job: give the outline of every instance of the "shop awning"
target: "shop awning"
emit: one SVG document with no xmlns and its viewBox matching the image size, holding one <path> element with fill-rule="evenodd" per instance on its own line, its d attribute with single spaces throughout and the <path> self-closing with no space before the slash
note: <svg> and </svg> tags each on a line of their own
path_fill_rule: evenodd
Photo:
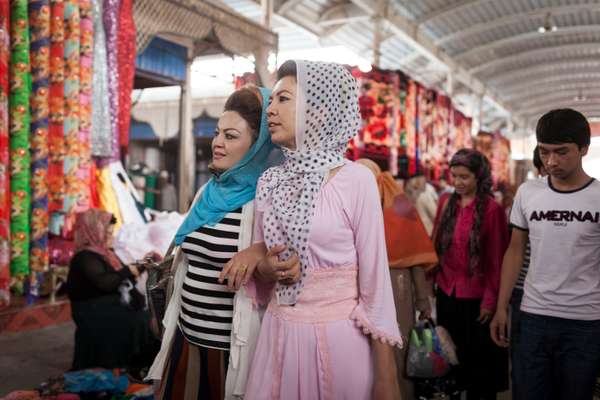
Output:
<svg viewBox="0 0 600 400">
<path fill-rule="evenodd" d="M 143 52 L 150 43 L 154 36 L 162 34 L 169 34 L 191 39 L 194 45 L 194 56 L 216 53 L 238 54 L 242 55 L 251 54 L 265 48 L 276 51 L 278 44 L 277 34 L 262 26 L 250 20 L 225 9 L 201 0 L 144 0 L 134 2 L 134 16 L 137 28 L 136 45 L 138 54 Z"/>
<path fill-rule="evenodd" d="M 132 118 L 130 130 L 130 140 L 145 141 L 150 141 L 159 140 L 159 137 L 149 123 Z M 193 136 L 196 138 L 212 138 L 217 125 L 218 119 L 203 115 L 193 120 Z M 178 134 L 170 139 L 176 139 L 179 134 Z"/>
</svg>

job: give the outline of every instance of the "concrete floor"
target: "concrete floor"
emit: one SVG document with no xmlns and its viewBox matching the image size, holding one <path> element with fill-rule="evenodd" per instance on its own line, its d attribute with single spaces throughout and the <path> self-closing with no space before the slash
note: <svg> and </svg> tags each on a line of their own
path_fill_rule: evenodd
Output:
<svg viewBox="0 0 600 400">
<path fill-rule="evenodd" d="M 49 377 L 58 376 L 70 368 L 72 360 L 75 325 L 71 322 L 63 324 L 28 332 L 0 335 L 0 399 L 7 394 L 15 390 L 23 390 L 36 388 Z M 511 400 L 510 391 L 498 395 L 498 400 Z"/>
<path fill-rule="evenodd" d="M 20 333 L 13 333 L 0 335 L 0 398 L 15 390 L 23 390 L 36 388 L 49 377 L 58 376 L 70 368 L 72 360 L 75 325 L 70 322 L 32 331 Z"/>
</svg>

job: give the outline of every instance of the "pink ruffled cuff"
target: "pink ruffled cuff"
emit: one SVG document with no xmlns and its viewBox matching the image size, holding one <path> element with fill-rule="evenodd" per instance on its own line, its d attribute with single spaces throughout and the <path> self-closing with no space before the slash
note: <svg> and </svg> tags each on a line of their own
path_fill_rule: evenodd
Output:
<svg viewBox="0 0 600 400">
<path fill-rule="evenodd" d="M 371 336 L 371 338 L 394 347 L 403 348 L 403 340 L 401 336 L 387 333 L 373 325 L 369 320 L 362 309 L 362 308 L 359 304 L 350 315 L 350 319 L 354 321 L 358 328 L 362 330 L 365 335 Z"/>
</svg>

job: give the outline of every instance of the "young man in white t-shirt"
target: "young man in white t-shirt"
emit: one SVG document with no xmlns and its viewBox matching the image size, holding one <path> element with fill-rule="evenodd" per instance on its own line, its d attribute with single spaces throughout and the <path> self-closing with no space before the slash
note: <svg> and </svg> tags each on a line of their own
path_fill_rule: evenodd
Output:
<svg viewBox="0 0 600 400">
<path fill-rule="evenodd" d="M 531 244 L 531 260 L 524 287 L 524 294 L 521 306 L 520 337 L 513 350 L 513 376 L 517 381 L 513 400 L 555 399 L 568 400 L 591 400 L 600 361 L 600 183 L 586 174 L 582 167 L 582 159 L 587 153 L 590 142 L 590 127 L 584 116 L 575 110 L 561 109 L 548 112 L 537 122 L 536 133 L 541 158 L 549 177 L 524 183 L 518 190 L 510 217 L 513 230 L 510 246 L 505 255 L 496 314 L 490 326 L 492 338 L 500 346 L 507 347 L 509 343 L 507 333 L 507 310 L 513 288 L 518 278 L 528 240 Z"/>
</svg>

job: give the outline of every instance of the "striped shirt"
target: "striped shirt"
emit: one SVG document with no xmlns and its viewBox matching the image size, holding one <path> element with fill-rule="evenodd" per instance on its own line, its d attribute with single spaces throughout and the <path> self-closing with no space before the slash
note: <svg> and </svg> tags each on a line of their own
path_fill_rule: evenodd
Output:
<svg viewBox="0 0 600 400">
<path fill-rule="evenodd" d="M 515 288 L 520 290 L 524 290 L 524 284 L 527 274 L 530 262 L 531 254 L 531 249 L 530 244 L 528 241 L 526 248 L 523 260 L 523 264 L 517 281 L 515 287 Z"/>
<path fill-rule="evenodd" d="M 241 208 L 233 212 L 229 213 L 217 224 L 213 226 L 203 226 L 186 237 L 182 244 L 182 249 L 188 260 L 188 269 L 183 283 L 181 311 L 179 317 L 179 326 L 186 339 L 191 343 L 201 347 L 225 350 L 230 350 L 230 337 L 233 314 L 233 302 L 234 292 L 229 291 L 226 285 L 218 283 L 218 277 L 224 266 L 238 251 L 238 242 L 240 231 L 242 212 Z"/>
</svg>

